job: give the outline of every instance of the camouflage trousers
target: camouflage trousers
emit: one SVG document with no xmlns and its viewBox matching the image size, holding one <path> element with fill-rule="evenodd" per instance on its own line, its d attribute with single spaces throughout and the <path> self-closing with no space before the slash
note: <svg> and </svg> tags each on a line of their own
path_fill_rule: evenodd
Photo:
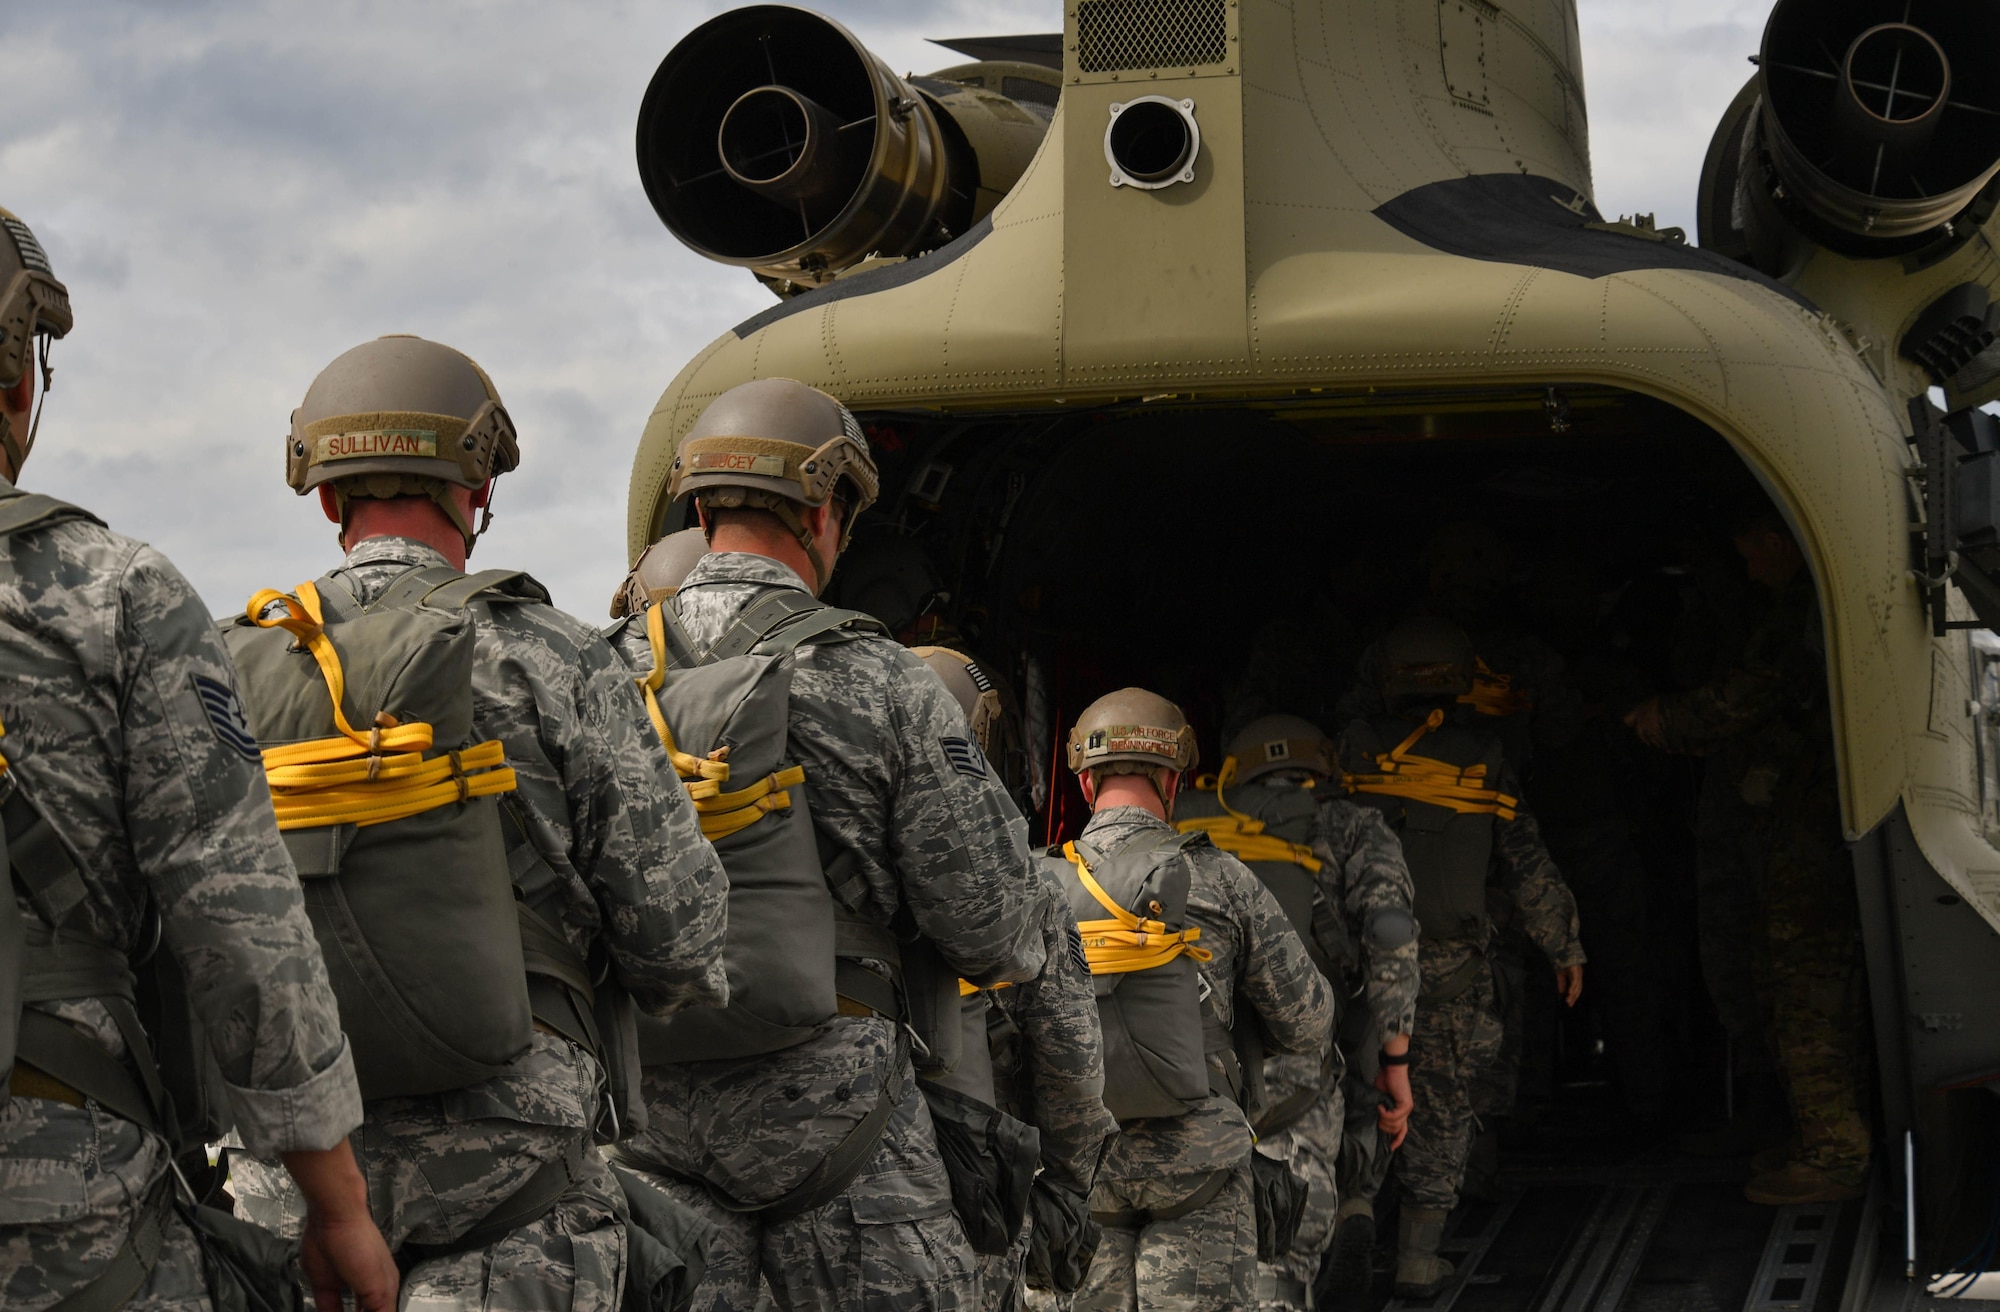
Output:
<svg viewBox="0 0 2000 1312">
<path fill-rule="evenodd" d="M 1341 1197 L 1338 1185 L 1338 1161 L 1345 1136 L 1346 1104 L 1337 1086 L 1292 1126 L 1261 1138 L 1254 1151 L 1288 1163 L 1294 1175 L 1305 1181 L 1309 1189 L 1305 1210 L 1291 1250 L 1272 1264 L 1259 1263 L 1255 1305 L 1266 1312 L 1302 1312 L 1326 1250 L 1331 1244 Z"/>
<path fill-rule="evenodd" d="M 1770 979 L 1760 964 L 1765 945 L 1765 836 L 1760 814 L 1743 800 L 1741 782 L 1719 757 L 1706 765 L 1696 813 L 1697 913 L 1701 972 L 1706 988 L 1734 1051 L 1737 1071 L 1769 1074 L 1776 1064 L 1772 1049 Z"/>
<path fill-rule="evenodd" d="M 1366 1007 L 1355 1007 L 1342 1022 L 1338 1043 L 1347 1068 L 1341 1084 L 1344 1120 L 1342 1141 L 1337 1160 L 1337 1194 L 1340 1201 L 1376 1199 L 1394 1161 L 1389 1137 L 1379 1130 L 1377 1115 L 1385 1097 L 1373 1086 L 1380 1071 L 1381 1030 Z"/>
<path fill-rule="evenodd" d="M 1406 1201 L 1417 1207 L 1449 1210 L 1456 1205 L 1477 1124 L 1473 1095 L 1483 1074 L 1498 1059 L 1504 1032 L 1496 1014 L 1491 970 L 1481 965 L 1469 986 L 1453 996 L 1431 1001 L 1420 995 L 1411 1047 L 1410 1079 L 1416 1104 L 1396 1167 Z M 1456 941 L 1444 944 L 1424 944 L 1421 968 L 1426 991 L 1448 981 L 1467 959 L 1481 954 L 1477 944 Z"/>
<path fill-rule="evenodd" d="M 975 1254 L 980 1312 L 1021 1312 L 1026 1291 L 1025 1272 L 1032 1221 L 1032 1217 L 1024 1219 L 1022 1226 L 1007 1253 L 999 1255 Z"/>
<path fill-rule="evenodd" d="M 616 1312 L 622 1295 L 626 1260 L 623 1194 L 598 1151 L 585 1155 L 583 1171 L 548 1213 L 487 1248 L 417 1262 L 404 1274 L 402 1307 L 408 1312 L 481 1312 Z M 406 1242 L 443 1243 L 465 1233 L 491 1209 L 520 1189 L 543 1163 L 558 1159 L 580 1131 L 569 1127 L 532 1125 L 509 1121 L 431 1122 L 405 1114 L 391 1127 L 371 1117 L 352 1138 L 369 1191 L 371 1212 L 393 1251 Z M 240 1214 L 291 1239 L 303 1226 L 303 1200 L 283 1168 L 232 1151 L 229 1184 Z"/>
<path fill-rule="evenodd" d="M 1539 959 L 1532 944 L 1517 929 L 1498 930 L 1489 952 L 1489 967 L 1493 983 L 1492 1011 L 1501 1026 L 1501 1040 L 1491 1060 L 1480 1065 L 1470 1077 L 1470 1101 L 1475 1115 L 1485 1122 L 1511 1113 L 1519 1102 L 1524 1058 L 1530 1045 L 1527 982 L 1530 958 Z"/>
<path fill-rule="evenodd" d="M 1247 1307 L 1254 1299 L 1257 1239 L 1250 1166 L 1247 1158 L 1234 1168 L 1221 1192 L 1205 1206 L 1185 1216 L 1131 1227 L 1106 1226 L 1088 1277 L 1071 1305 L 1080 1312 L 1216 1312 Z M 1127 1180 L 1099 1179 L 1092 1200 L 1093 1210 L 1166 1209 L 1184 1201 L 1211 1178 L 1211 1172 Z"/>
<path fill-rule="evenodd" d="M 95 1108 L 75 1108 L 59 1102 L 16 1096 L 0 1108 L 0 1307 L 27 1312 L 48 1308 L 93 1281 L 122 1248 L 140 1216 L 141 1204 L 166 1175 L 169 1160 L 164 1142 L 132 1123 Z M 149 1276 L 124 1312 L 205 1312 L 211 1305 L 195 1236 L 176 1215 L 167 1217 L 165 1242 Z"/>
<path fill-rule="evenodd" d="M 1850 858 L 1842 847 L 1837 801 L 1830 784 L 1775 814 L 1766 867 L 1768 948 L 1764 963 L 1773 1012 L 1773 1041 L 1791 1105 L 1802 1161 L 1819 1169 L 1855 1179 L 1865 1173 L 1872 1152 L 1866 1099 L 1870 1055 L 1858 907 Z"/>
<path fill-rule="evenodd" d="M 721 1232 L 710 1246 L 705 1279 L 694 1295 L 693 1312 L 756 1312 L 761 1285 L 780 1312 L 977 1312 L 980 1297 L 974 1257 L 948 1196 L 914 1181 L 904 1164 L 938 1157 L 926 1101 L 911 1088 L 896 1106 L 874 1155 L 840 1198 L 774 1226 L 719 1205 L 703 1185 L 634 1164 L 636 1173 L 716 1224 Z"/>
</svg>

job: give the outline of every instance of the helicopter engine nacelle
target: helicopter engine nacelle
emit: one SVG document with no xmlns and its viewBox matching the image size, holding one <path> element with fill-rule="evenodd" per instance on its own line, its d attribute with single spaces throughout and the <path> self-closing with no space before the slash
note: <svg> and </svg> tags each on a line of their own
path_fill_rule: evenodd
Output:
<svg viewBox="0 0 2000 1312">
<path fill-rule="evenodd" d="M 1772 262 L 1773 225 L 1789 226 L 1821 244 L 1860 257 L 1900 254 L 1929 243 L 1971 205 L 2000 169 L 2000 5 L 1952 0 L 1779 0 L 1765 28 L 1757 75 L 1724 120 L 1704 176 L 1704 231 L 1740 228 L 1760 265 Z"/>
<path fill-rule="evenodd" d="M 663 59 L 643 99 L 637 130 L 638 167 L 647 195 L 665 226 L 686 245 L 711 260 L 750 268 L 782 294 L 810 288 L 871 257 L 918 255 L 963 234 L 1016 181 L 1049 126 L 1049 105 L 1021 102 L 957 81 L 899 78 L 840 24 L 810 11 L 781 5 L 756 5 L 727 12 L 693 30 Z"/>
</svg>

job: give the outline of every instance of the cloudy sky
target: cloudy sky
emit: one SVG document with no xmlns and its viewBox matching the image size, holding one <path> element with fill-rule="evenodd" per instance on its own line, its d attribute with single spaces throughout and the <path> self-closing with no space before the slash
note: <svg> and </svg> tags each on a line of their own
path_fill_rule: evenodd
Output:
<svg viewBox="0 0 2000 1312">
<path fill-rule="evenodd" d="M 684 362 L 711 338 L 771 300 L 746 274 L 697 259 L 660 228 L 639 187 L 631 155 L 635 111 L 653 68 L 677 38 L 724 4 L 595 0 L 70 0 L 8 9 L 6 111 L 0 115 L 0 201 L 34 226 L 75 299 L 77 330 L 56 349 L 57 379 L 27 485 L 77 500 L 169 553 L 220 613 L 258 587 L 307 579 L 334 561 L 333 529 L 282 484 L 281 446 L 290 412 L 319 368 L 349 346 L 385 332 L 414 332 L 465 348 L 493 374 L 522 434 L 523 466 L 499 488 L 496 523 L 476 561 L 531 568 L 569 609 L 596 620 L 624 565 L 624 500 L 631 453 L 655 398 Z M 1606 212 L 1645 210 L 1692 229 L 1698 170 L 1714 122 L 1745 78 L 1768 5 L 1711 0 L 1580 0 L 1599 205 Z M 1060 28 L 1061 0 L 824 0 L 824 6 L 901 71 L 956 62 L 924 38 Z"/>
</svg>

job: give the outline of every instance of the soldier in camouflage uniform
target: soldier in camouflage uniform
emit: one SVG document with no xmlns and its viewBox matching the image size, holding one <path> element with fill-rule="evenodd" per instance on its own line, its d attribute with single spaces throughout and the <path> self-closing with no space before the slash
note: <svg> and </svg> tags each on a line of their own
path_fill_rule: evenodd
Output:
<svg viewBox="0 0 2000 1312">
<path fill-rule="evenodd" d="M 1769 984 L 1763 964 L 1765 941 L 1763 815 L 1766 808 L 1745 799 L 1762 797 L 1769 745 L 1755 734 L 1716 742 L 1702 753 L 1694 820 L 1697 931 L 1701 979 L 1728 1039 L 1733 1089 L 1728 1122 L 1682 1135 L 1678 1147 L 1693 1155 L 1731 1157 L 1782 1146 L 1789 1136 L 1789 1114 L 1771 1038 Z M 1746 578 L 1742 561 L 1726 539 L 1685 541 L 1680 548 L 1689 567 L 1688 585 L 1672 648 L 1672 687 L 1687 689 L 1707 685 L 1743 663 L 1747 641 L 1768 604 L 1769 591 Z"/>
<path fill-rule="evenodd" d="M 1063 1295 L 1076 1292 L 1099 1244 L 1099 1229 L 1089 1217 L 1090 1199 L 1101 1161 L 1119 1126 L 1104 1106 L 1102 1040 L 1090 975 L 1068 899 L 1044 876 L 1038 876 L 1039 923 L 1047 961 L 1037 979 L 1004 989 L 981 992 L 989 1001 L 991 1086 L 1000 1108 L 1038 1130 L 1041 1157 L 1022 1231 L 1007 1254 L 977 1257 L 982 1312 L 1016 1312 L 1030 1286 Z"/>
<path fill-rule="evenodd" d="M 1416 890 L 1416 914 L 1423 927 L 1420 961 L 1423 982 L 1412 1049 L 1412 1084 L 1417 1104 L 1397 1167 L 1404 1192 L 1396 1286 L 1407 1297 L 1431 1297 L 1447 1284 L 1454 1269 L 1436 1253 L 1448 1212 L 1456 1205 L 1476 1122 L 1472 1096 L 1481 1072 L 1499 1056 L 1503 1028 L 1495 1009 L 1485 886 L 1489 861 L 1496 857 L 1522 929 L 1555 969 L 1558 994 L 1571 1006 L 1581 994 L 1583 960 L 1574 900 L 1542 843 L 1534 818 L 1520 801 L 1517 782 L 1500 741 L 1460 707 L 1459 699 L 1472 691 L 1476 662 L 1469 639 L 1451 621 L 1427 617 L 1403 622 L 1383 640 L 1379 692 L 1386 714 L 1353 721 L 1341 734 L 1340 757 L 1356 799 L 1381 808 L 1400 835 Z"/>
<path fill-rule="evenodd" d="M 1770 1161 L 1745 1189 L 1752 1202 L 1783 1205 L 1855 1199 L 1863 1190 L 1872 1145 L 1865 1112 L 1868 1059 L 1864 1002 L 1865 980 L 1855 885 L 1843 843 L 1821 616 L 1812 578 L 1794 538 L 1774 510 L 1762 504 L 1740 517 L 1734 539 L 1752 580 L 1769 589 L 1772 597 L 1737 666 L 1703 687 L 1647 701 L 1626 718 L 1645 743 L 1665 751 L 1698 754 L 1728 748 L 1752 752 L 1759 764 L 1741 772 L 1740 798 L 1762 815 L 1767 976 L 1774 1015 L 1772 1037 L 1790 1100 L 1797 1142 L 1789 1161 Z"/>
<path fill-rule="evenodd" d="M 1271 1309 L 1303 1309 L 1328 1249 L 1327 1284 L 1341 1292 L 1366 1291 L 1375 1234 L 1372 1201 L 1404 1136 L 1413 1103 L 1405 1057 L 1408 1052 L 1419 982 L 1418 928 L 1412 912 L 1413 887 L 1400 844 L 1377 810 L 1355 804 L 1339 793 L 1335 747 L 1316 726 L 1298 716 L 1276 715 L 1254 720 L 1235 736 L 1220 774 L 1182 797 L 1176 809 L 1177 828 L 1203 828 L 1217 846 L 1241 858 L 1276 896 L 1339 996 L 1359 998 L 1362 1006 L 1339 1017 L 1334 1062 L 1294 1055 L 1272 1057 L 1263 1064 L 1262 1105 L 1256 1117 L 1257 1152 L 1286 1163 L 1311 1189 L 1291 1251 L 1259 1269 L 1258 1305 Z"/>
<path fill-rule="evenodd" d="M 609 607 L 613 620 L 643 613 L 648 607 L 676 593 L 687 574 L 708 551 L 707 542 L 699 529 L 686 529 L 666 536 L 653 543 L 640 557 L 614 594 Z"/>
<path fill-rule="evenodd" d="M 1170 1306 L 1191 1311 L 1245 1307 L 1256 1300 L 1258 1229 L 1252 1190 L 1252 1130 L 1240 1102 L 1241 1079 L 1230 1072 L 1231 1055 L 1209 1053 L 1210 1094 L 1181 1115 L 1128 1119 L 1106 1157 L 1091 1204 L 1106 1233 L 1076 1307 L 1101 1312 Z M 1282 906 L 1242 862 L 1197 836 L 1164 860 L 1187 868 L 1187 921 L 1201 931 L 1203 1010 L 1225 1029 L 1257 1023 L 1272 1052 L 1300 1055 L 1315 1071 L 1331 1043 L 1335 999 Z M 1195 764 L 1192 731 L 1176 706 L 1150 693 L 1127 688 L 1087 707 L 1070 732 L 1070 763 L 1094 812 L 1077 840 L 1111 862 L 1122 852 L 1175 834 L 1170 821 L 1185 772 Z"/>
<path fill-rule="evenodd" d="M 1584 718 L 1582 702 L 1561 654 L 1541 637 L 1520 627 L 1516 581 L 1519 565 L 1511 544 L 1487 523 L 1469 519 L 1443 525 L 1430 536 L 1419 555 L 1427 577 L 1419 612 L 1454 622 L 1471 637 L 1478 664 L 1474 687 L 1459 700 L 1464 713 L 1477 714 L 1479 727 L 1499 738 L 1519 786 L 1531 790 L 1536 750 L 1571 750 Z M 1494 1121 L 1517 1112 L 1523 1073 L 1530 1079 L 1530 1093 L 1546 1093 L 1553 1035 L 1553 1007 L 1539 991 L 1531 996 L 1522 985 L 1535 946 L 1512 917 L 1510 896 L 1496 886 L 1488 894 L 1495 913 L 1490 959 L 1503 1035 L 1500 1055 L 1483 1067 L 1474 1084 L 1473 1106 L 1481 1122 L 1468 1175 L 1485 1193 L 1497 1189 L 1498 1136 Z M 1378 641 L 1361 654 L 1355 681 L 1341 701 L 1340 723 L 1381 712 L 1382 648 Z"/>
<path fill-rule="evenodd" d="M 519 784 L 510 800 L 533 848 L 561 885 L 561 929 L 579 955 L 601 954 L 640 1007 L 653 1015 L 726 1001 L 722 957 L 727 882 L 684 791 L 647 738 L 647 712 L 621 663 L 598 632 L 547 604 L 511 600 L 504 606 L 474 601 L 473 726 L 476 738 L 500 740 Z M 605 1074 L 586 1049 L 537 1022 L 530 1049 L 506 1073 L 445 1094 L 372 1100 L 358 1141 L 372 1208 L 389 1242 L 402 1250 L 410 1298 L 473 1308 L 610 1310 L 618 1305 L 627 1268 L 624 1195 L 589 1138 L 600 1120 Z M 449 347 L 411 337 L 385 337 L 342 355 L 315 380 L 293 422 L 301 437 L 287 441 L 291 480 L 300 493 L 315 486 L 347 554 L 332 576 L 366 604 L 414 568 L 462 570 L 477 535 L 470 520 L 490 495 L 490 476 L 514 467 L 513 431 L 483 370 Z M 505 439 L 485 476 L 463 477 L 453 462 L 397 456 L 325 459 L 320 452 L 369 448 L 365 440 L 326 442 L 351 430 L 430 424 L 439 447 L 471 449 L 481 419 L 504 425 Z M 467 1249 L 459 1242 L 552 1163 L 567 1161 L 581 1140 L 586 1148 L 571 1183 L 541 1215 L 496 1241 Z M 231 1174 L 245 1212 L 275 1227 L 293 1223 L 292 1199 L 269 1167 L 246 1161 Z"/>
<path fill-rule="evenodd" d="M 720 1226 L 696 1308 L 751 1312 L 762 1278 L 778 1307 L 972 1309 L 978 1304 L 974 1257 L 957 1217 L 926 1102 L 917 1092 L 901 1023 L 872 1004 L 842 996 L 839 1011 L 800 1041 L 762 1055 L 646 1065 L 650 1129 L 621 1147 L 622 1157 Z M 837 917 L 865 932 L 896 924 L 924 937 L 955 973 L 982 986 L 1031 980 L 1043 969 L 1038 886 L 1024 823 L 979 757 L 957 703 L 917 656 L 865 624 L 832 643 L 800 646 L 792 658 L 784 753 L 804 771 L 811 823 Z M 809 606 L 827 583 L 853 521 L 874 497 L 877 477 L 857 422 L 833 398 L 790 380 L 766 379 L 735 387 L 712 403 L 679 447 L 673 490 L 692 492 L 712 550 L 687 575 L 670 604 L 693 652 L 707 652 L 748 609 L 773 598 Z M 836 1151 L 885 1099 L 891 1109 L 874 1148 L 830 1199 L 814 1200 Z M 655 667 L 644 626 L 628 622 L 617 634 L 617 647 L 640 675 Z M 862 970 L 891 974 L 888 963 L 861 959 Z"/>
<path fill-rule="evenodd" d="M 968 998 L 967 1050 L 956 1087 L 1035 1127 L 1040 1137 L 1040 1166 L 1023 1230 L 1007 1254 L 978 1256 L 982 1312 L 1016 1312 L 1028 1283 L 1072 1294 L 1098 1243 L 1097 1228 L 1088 1218 L 1089 1201 L 1102 1154 L 1119 1127 L 1103 1104 L 1104 1078 L 1101 1028 L 1090 971 L 1065 891 L 1044 873 L 1040 878 L 1040 926 L 1046 961 L 1040 977 L 1009 988 L 979 991 Z M 1004 709 L 1000 693 L 972 658 L 946 647 L 913 648 L 951 692 L 965 714 L 982 753 L 988 751 Z"/>
<path fill-rule="evenodd" d="M 237 700 L 235 672 L 193 589 L 165 558 L 77 511 L 14 488 L 31 441 L 36 391 L 33 348 L 61 335 L 72 325 L 67 295 L 26 226 L 3 210 L 0 217 L 0 525 L 0 615 L 0 803 L 17 861 L 0 928 L 20 936 L 0 950 L 0 973 L 23 970 L 31 984 L 40 959 L 103 945 L 122 958 L 143 951 L 147 924 L 184 975 L 242 1140 L 286 1164 L 304 1191 L 304 1266 L 324 1303 L 349 1286 L 368 1312 L 396 1307 L 396 1270 L 371 1220 L 347 1136 L 361 1121 L 360 1096 L 322 961 Z M 210 1306 L 201 1252 L 173 1201 L 168 1140 L 32 1063 L 26 1031 L 37 1015 L 127 1065 L 144 1060 L 119 1022 L 125 1000 L 30 989 L 20 1051 L 14 1048 L 15 995 L 0 987 L 9 1094 L 0 1105 L 0 1305 L 33 1312 L 74 1297 L 140 1312 L 190 1312 Z M 43 820 L 61 841 L 63 879 L 43 884 L 23 847 Z"/>
</svg>

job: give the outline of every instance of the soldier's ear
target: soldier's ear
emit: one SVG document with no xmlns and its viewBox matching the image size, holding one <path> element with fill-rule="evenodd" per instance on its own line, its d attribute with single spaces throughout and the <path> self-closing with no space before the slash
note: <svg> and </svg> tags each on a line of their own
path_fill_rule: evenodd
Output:
<svg viewBox="0 0 2000 1312">
<path fill-rule="evenodd" d="M 33 369 L 26 369 L 17 383 L 0 393 L 0 402 L 8 411 L 25 417 L 30 414 L 34 401 L 35 375 Z"/>
<path fill-rule="evenodd" d="M 342 523 L 338 496 L 332 483 L 322 483 L 317 490 L 323 512 L 328 521 L 338 524 Z"/>
<path fill-rule="evenodd" d="M 1076 775 L 1079 785 L 1087 805 L 1094 806 L 1097 792 L 1095 773 L 1088 771 L 1084 771 Z"/>
</svg>

